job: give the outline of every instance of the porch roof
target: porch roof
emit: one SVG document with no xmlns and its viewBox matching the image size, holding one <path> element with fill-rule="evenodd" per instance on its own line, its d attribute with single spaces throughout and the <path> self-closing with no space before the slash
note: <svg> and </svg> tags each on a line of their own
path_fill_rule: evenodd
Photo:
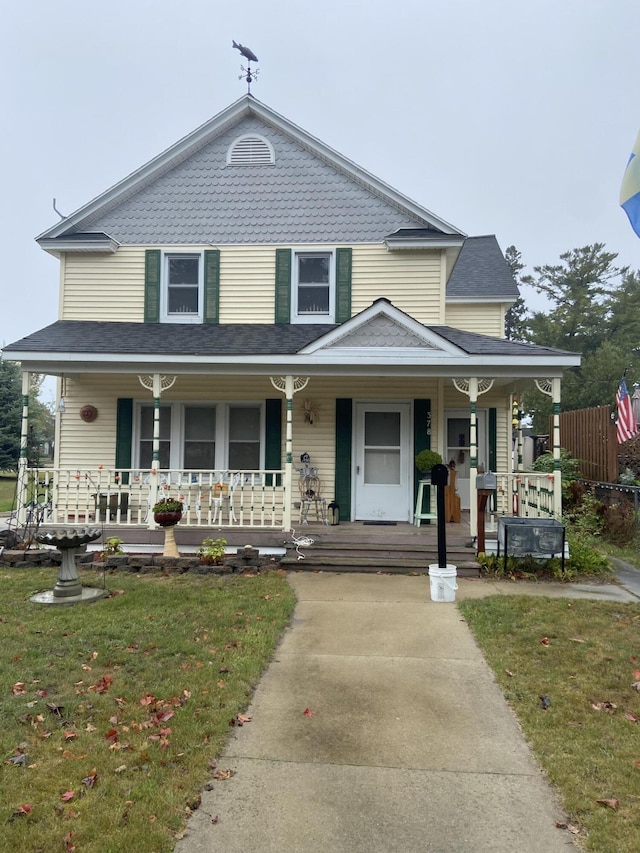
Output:
<svg viewBox="0 0 640 853">
<path fill-rule="evenodd" d="M 413 321 L 414 327 L 423 331 L 426 345 L 397 348 L 372 342 L 367 345 L 336 349 L 322 346 L 322 338 L 333 341 L 337 327 L 333 324 L 154 324 L 119 322 L 61 320 L 5 347 L 5 357 L 22 362 L 24 369 L 53 374 L 74 370 L 80 372 L 219 372 L 268 373 L 288 371 L 320 374 L 341 372 L 388 374 L 437 372 L 441 375 L 468 376 L 472 372 L 486 376 L 510 376 L 541 375 L 541 367 L 550 375 L 560 375 L 564 369 L 580 364 L 580 355 L 546 347 L 495 338 L 441 325 L 424 326 Z"/>
</svg>

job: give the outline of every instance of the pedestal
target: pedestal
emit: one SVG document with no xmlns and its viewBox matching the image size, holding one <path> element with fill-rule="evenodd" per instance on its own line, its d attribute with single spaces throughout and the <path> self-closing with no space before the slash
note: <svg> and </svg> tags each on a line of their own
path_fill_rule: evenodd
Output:
<svg viewBox="0 0 640 853">
<path fill-rule="evenodd" d="M 170 557 L 180 557 L 175 539 L 174 531 L 175 525 L 170 526 L 165 526 L 163 531 L 165 531 L 163 556 Z"/>
</svg>

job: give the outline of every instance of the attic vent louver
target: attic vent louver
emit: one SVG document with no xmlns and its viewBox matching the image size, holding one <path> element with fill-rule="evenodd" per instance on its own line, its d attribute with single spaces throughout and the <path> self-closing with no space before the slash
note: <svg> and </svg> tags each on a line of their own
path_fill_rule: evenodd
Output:
<svg viewBox="0 0 640 853">
<path fill-rule="evenodd" d="M 227 165 L 236 166 L 261 165 L 272 165 L 275 161 L 275 157 L 273 148 L 270 142 L 263 137 L 253 134 L 249 134 L 237 138 L 231 145 L 227 154 Z"/>
</svg>

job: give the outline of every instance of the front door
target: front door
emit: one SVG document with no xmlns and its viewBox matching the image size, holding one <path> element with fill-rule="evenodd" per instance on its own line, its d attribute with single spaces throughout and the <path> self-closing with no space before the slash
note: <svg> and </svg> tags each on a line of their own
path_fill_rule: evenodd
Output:
<svg viewBox="0 0 640 853">
<path fill-rule="evenodd" d="M 356 405 L 356 416 L 354 470 L 355 519 L 377 521 L 409 521 L 411 517 L 411 484 L 410 479 L 412 455 L 410 425 L 410 407 L 408 403 L 361 403 Z"/>
</svg>

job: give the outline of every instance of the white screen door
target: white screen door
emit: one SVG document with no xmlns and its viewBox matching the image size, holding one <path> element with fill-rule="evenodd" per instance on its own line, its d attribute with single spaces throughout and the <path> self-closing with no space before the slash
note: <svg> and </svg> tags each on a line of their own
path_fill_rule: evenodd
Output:
<svg viewBox="0 0 640 853">
<path fill-rule="evenodd" d="M 410 404 L 362 403 L 356 405 L 355 488 L 355 516 L 356 520 L 409 521 L 411 512 L 410 475 Z"/>
</svg>

